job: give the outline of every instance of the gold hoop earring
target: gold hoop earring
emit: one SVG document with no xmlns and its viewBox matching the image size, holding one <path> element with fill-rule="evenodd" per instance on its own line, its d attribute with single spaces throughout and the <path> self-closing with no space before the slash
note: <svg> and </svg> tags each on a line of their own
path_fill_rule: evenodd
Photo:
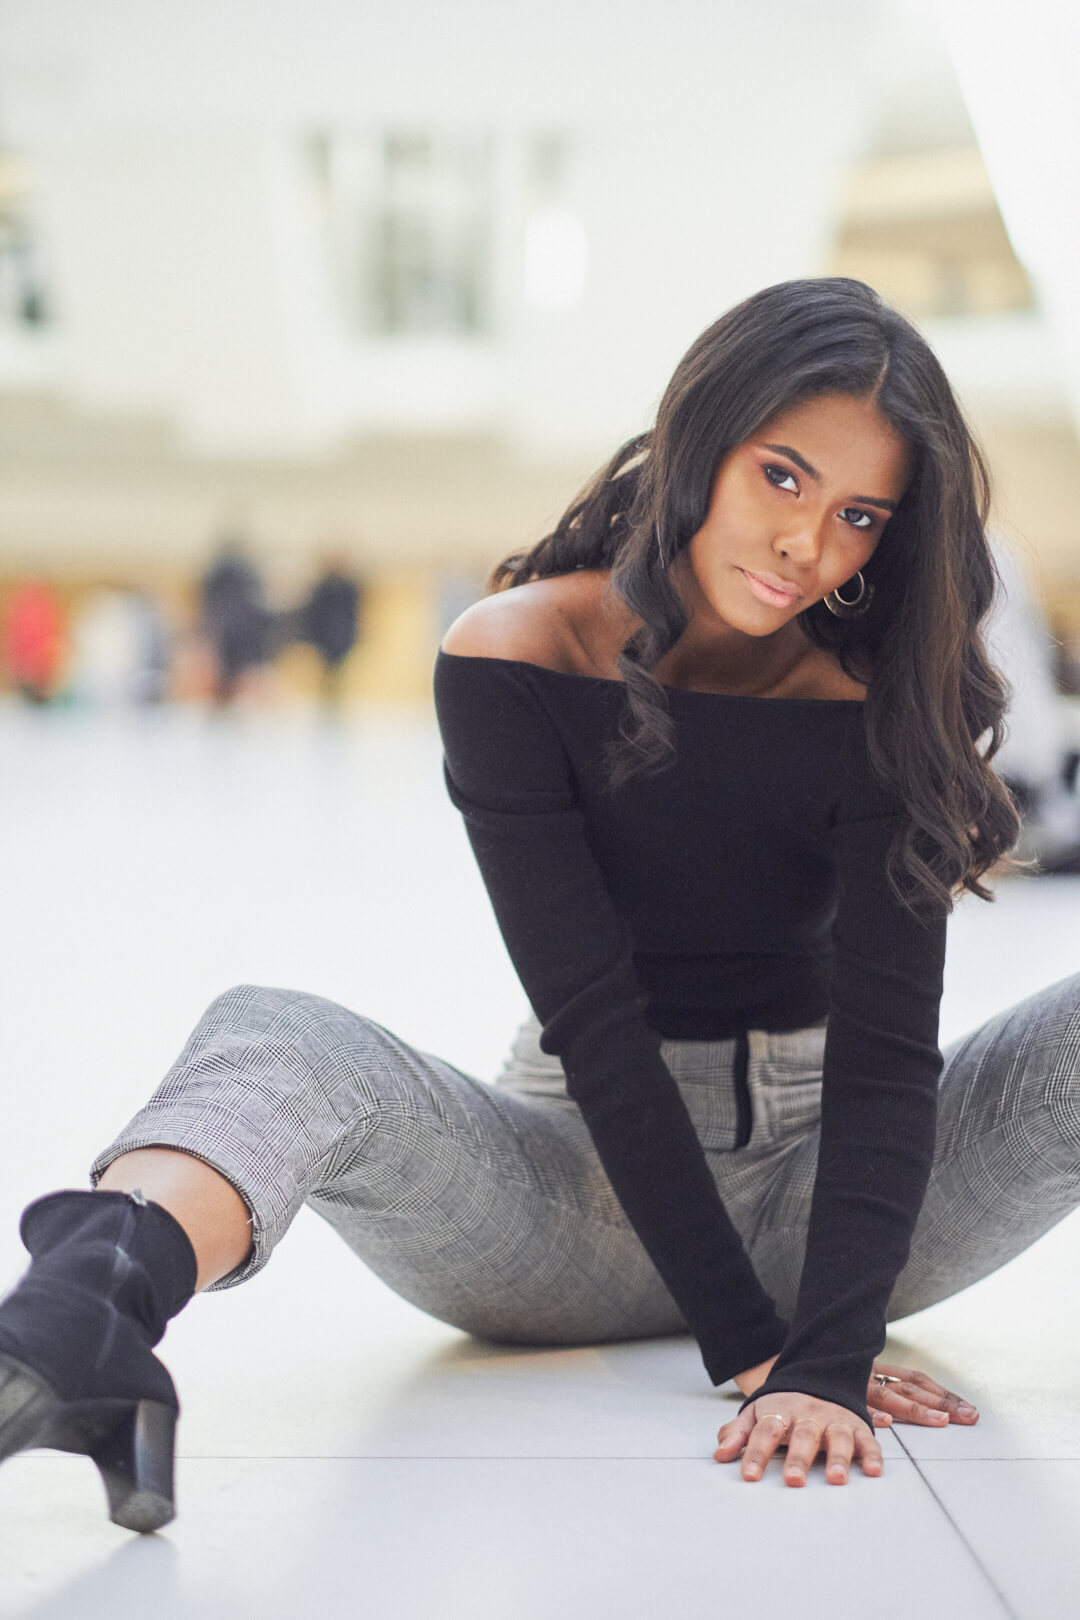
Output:
<svg viewBox="0 0 1080 1620">
<path fill-rule="evenodd" d="M 847 601 L 840 597 L 838 589 L 828 593 L 823 599 L 826 608 L 836 616 L 843 619 L 850 619 L 863 615 L 869 608 L 874 591 L 874 586 L 865 580 L 860 569 L 853 578 L 859 581 L 859 593 L 854 599 Z"/>
</svg>

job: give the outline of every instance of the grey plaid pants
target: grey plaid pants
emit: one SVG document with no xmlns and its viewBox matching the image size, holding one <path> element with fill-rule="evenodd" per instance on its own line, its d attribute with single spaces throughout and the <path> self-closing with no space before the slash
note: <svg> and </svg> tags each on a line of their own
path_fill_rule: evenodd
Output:
<svg viewBox="0 0 1080 1620">
<path fill-rule="evenodd" d="M 615 1199 L 557 1059 L 540 1051 L 536 1018 L 526 1019 L 495 1082 L 485 1084 L 373 1022 L 313 994 L 241 985 L 213 1001 L 158 1090 L 90 1169 L 93 1183 L 122 1152 L 155 1144 L 184 1149 L 212 1165 L 239 1190 L 251 1214 L 254 1244 L 244 1264 L 211 1286 L 232 1287 L 261 1269 L 305 1202 L 392 1288 L 424 1311 L 474 1334 L 504 1343 L 573 1344 L 684 1332 L 686 1325 Z M 953 1294 L 1014 1257 L 1080 1203 L 1080 972 L 1050 986 L 994 1017 L 945 1051 L 935 1165 L 906 1266 L 898 1279 L 887 1314 L 892 1321 Z M 735 1041 L 664 1041 L 661 1052 L 684 1096 L 721 1194 L 762 1282 L 785 1317 L 792 1312 L 802 1263 L 817 1155 L 824 1024 L 792 1032 L 749 1031 L 750 1139 L 736 1148 Z"/>
</svg>

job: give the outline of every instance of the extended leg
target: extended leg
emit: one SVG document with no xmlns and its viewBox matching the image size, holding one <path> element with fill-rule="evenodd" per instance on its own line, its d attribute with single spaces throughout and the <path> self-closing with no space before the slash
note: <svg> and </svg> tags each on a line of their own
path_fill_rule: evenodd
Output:
<svg viewBox="0 0 1080 1620">
<path fill-rule="evenodd" d="M 136 1152 L 175 1148 L 179 1191 L 156 1184 L 181 1222 L 194 1186 L 184 1153 L 204 1162 L 235 1191 L 251 1220 L 249 1250 L 226 1203 L 218 1228 L 205 1210 L 195 1212 L 205 1234 L 200 1265 L 211 1289 L 233 1286 L 261 1268 L 305 1201 L 328 1221 L 371 1269 L 418 1307 L 469 1331 L 502 1340 L 568 1344 L 683 1330 L 682 1319 L 619 1207 L 574 1104 L 505 1094 L 404 1041 L 377 1023 L 321 997 L 294 991 L 240 985 L 212 1003 L 161 1087 L 92 1168 L 103 1179 L 113 1164 L 129 1179 Z"/>
</svg>

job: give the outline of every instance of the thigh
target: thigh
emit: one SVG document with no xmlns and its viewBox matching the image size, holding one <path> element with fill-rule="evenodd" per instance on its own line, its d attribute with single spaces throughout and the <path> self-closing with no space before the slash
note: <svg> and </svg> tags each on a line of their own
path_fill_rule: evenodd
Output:
<svg viewBox="0 0 1080 1620">
<path fill-rule="evenodd" d="M 886 1315 L 892 1322 L 962 1290 L 1016 1256 L 1080 1204 L 1080 976 L 1067 977 L 1000 1013 L 946 1049 L 941 1077 L 934 1163 L 906 1262 L 894 1287 Z M 757 1185 L 759 1198 L 747 1223 L 749 1251 L 759 1277 L 783 1316 L 791 1316 L 799 1289 L 821 1132 L 813 1123 L 798 1139 L 766 1145 Z"/>
<path fill-rule="evenodd" d="M 687 1331 L 684 1320 L 621 1209 L 598 1159 L 578 1109 L 559 1088 L 540 1083 L 535 1087 L 486 1083 L 366 1019 L 363 1052 L 366 1128 L 342 1141 L 307 1194 L 307 1202 L 387 1285 L 419 1308 L 460 1328 L 500 1342 L 571 1344 Z"/>
<path fill-rule="evenodd" d="M 896 1283 L 888 1312 L 889 1321 L 917 1311 L 970 1285 L 1017 1255 L 1080 1204 L 1080 975 L 1075 973 L 997 1015 L 947 1049 L 941 1078 L 935 1160 L 907 1264 Z"/>
<path fill-rule="evenodd" d="M 472 1332 L 537 1342 L 573 1342 L 682 1330 L 680 1315 L 617 1203 L 576 1107 L 565 1098 L 507 1094 L 406 1041 L 372 1019 L 319 996 L 289 989 L 240 984 L 217 998 L 205 1012 L 162 1084 L 90 1168 L 93 1182 L 120 1153 L 156 1144 L 178 1148 L 208 1162 L 240 1191 L 252 1220 L 252 1248 L 245 1262 L 211 1288 L 235 1287 L 261 1270 L 305 1202 L 330 1223 L 361 1258 L 399 1292 L 422 1308 Z"/>
<path fill-rule="evenodd" d="M 741 1234 L 755 1271 L 783 1319 L 792 1319 L 801 1278 L 818 1157 L 826 1023 L 788 1032 L 750 1031 L 748 1075 L 753 1128 L 748 1145 L 724 1159 L 715 1159 L 714 1168 L 722 1195 Z"/>
</svg>

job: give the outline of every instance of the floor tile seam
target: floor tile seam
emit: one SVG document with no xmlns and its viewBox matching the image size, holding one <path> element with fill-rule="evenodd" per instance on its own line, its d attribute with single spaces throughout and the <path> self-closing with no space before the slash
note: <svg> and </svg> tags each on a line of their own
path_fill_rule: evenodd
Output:
<svg viewBox="0 0 1080 1620">
<path fill-rule="evenodd" d="M 252 1453 L 236 1454 L 177 1452 L 176 1462 L 200 1460 L 227 1461 L 316 1461 L 322 1460 L 428 1462 L 456 1461 L 559 1462 L 681 1462 L 698 1464 L 713 1459 L 707 1454 L 526 1454 L 493 1453 L 489 1454 L 342 1453 Z"/>
<path fill-rule="evenodd" d="M 897 1433 L 896 1438 L 919 1479 L 958 1540 L 989 1587 L 1008 1620 L 1020 1620 L 1018 1613 L 1010 1604 L 1005 1595 L 969 1540 L 921 1467 L 920 1460 L 912 1454 L 901 1435 Z"/>
<path fill-rule="evenodd" d="M 931 1466 L 942 1465 L 958 1465 L 976 1463 L 1010 1463 L 1014 1462 L 1069 1463 L 1080 1462 L 1080 1456 L 1054 1454 L 1050 1455 L 1039 1455 L 948 1457 L 923 1456 L 916 1458 L 913 1454 L 909 1454 L 913 1462 L 921 1462 Z"/>
</svg>

